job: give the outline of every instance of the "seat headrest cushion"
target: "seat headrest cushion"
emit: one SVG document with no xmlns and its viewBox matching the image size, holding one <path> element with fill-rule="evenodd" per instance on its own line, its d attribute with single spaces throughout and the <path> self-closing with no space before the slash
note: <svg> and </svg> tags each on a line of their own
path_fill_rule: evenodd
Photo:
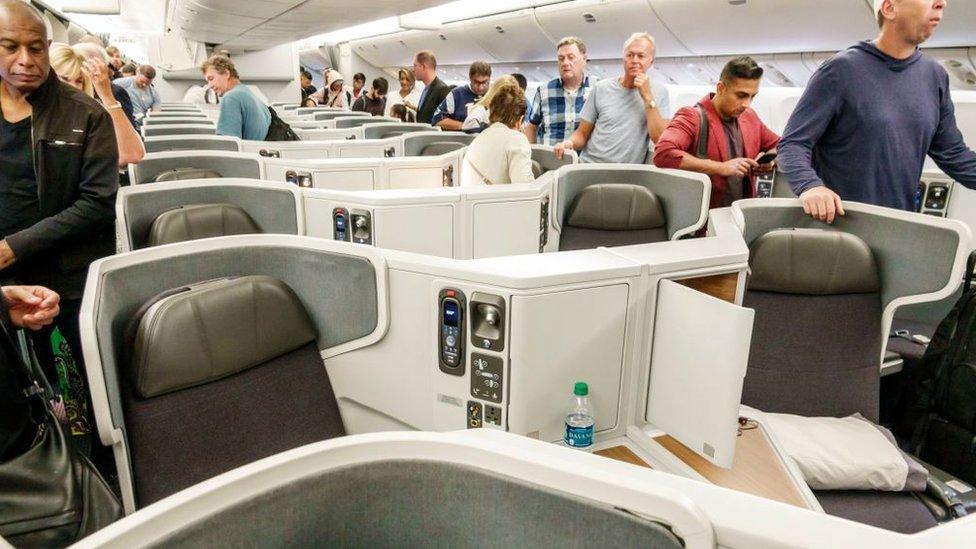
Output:
<svg viewBox="0 0 976 549">
<path fill-rule="evenodd" d="M 198 168 L 178 168 L 160 173 L 155 177 L 154 182 L 165 182 L 182 180 L 199 179 L 220 178 L 223 176 L 218 172 L 210 169 Z"/>
<path fill-rule="evenodd" d="M 204 238 L 242 234 L 257 234 L 262 232 L 249 214 L 238 206 L 232 204 L 219 203 L 215 204 L 187 205 L 160 214 L 153 222 L 149 230 L 148 245 L 153 246 Z"/>
<path fill-rule="evenodd" d="M 150 306 L 139 323 L 131 357 L 130 372 L 133 388 L 139 397 L 148 398 L 204 384 L 242 371 L 299 348 L 316 338 L 316 332 L 304 306 L 289 287 L 275 278 L 264 276 L 248 276 L 207 282 L 164 298 Z"/>
<path fill-rule="evenodd" d="M 590 229 L 611 230 L 639 230 L 659 228 L 666 224 L 666 218 L 659 200 L 655 194 L 643 186 L 627 184 L 595 184 L 587 187 L 577 196 L 569 212 L 566 224 L 573 227 Z"/>
<path fill-rule="evenodd" d="M 779 229 L 768 232 L 756 239 L 750 246 L 750 262 L 751 275 L 748 282 L 748 289 L 791 294 L 830 295 L 879 292 L 881 287 L 876 263 L 871 250 L 865 242 L 856 236 L 843 232 L 814 229 Z"/>
<path fill-rule="evenodd" d="M 449 141 L 436 141 L 428 144 L 423 147 L 420 152 L 420 156 L 437 156 L 451 152 L 465 147 L 464 143 Z"/>
</svg>

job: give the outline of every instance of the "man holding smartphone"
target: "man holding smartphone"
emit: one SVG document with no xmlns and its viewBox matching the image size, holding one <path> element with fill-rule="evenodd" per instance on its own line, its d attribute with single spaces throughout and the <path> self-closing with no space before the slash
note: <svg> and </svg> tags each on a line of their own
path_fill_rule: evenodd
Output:
<svg viewBox="0 0 976 549">
<path fill-rule="evenodd" d="M 715 93 L 709 93 L 694 106 L 679 109 L 657 142 L 655 147 L 654 164 L 662 168 L 676 168 L 710 175 L 712 185 L 710 208 L 727 206 L 738 199 L 754 197 L 755 175 L 769 172 L 772 168 L 779 137 L 764 125 L 750 105 L 758 93 L 763 70 L 751 57 L 739 57 L 728 62 L 723 69 Z"/>
</svg>

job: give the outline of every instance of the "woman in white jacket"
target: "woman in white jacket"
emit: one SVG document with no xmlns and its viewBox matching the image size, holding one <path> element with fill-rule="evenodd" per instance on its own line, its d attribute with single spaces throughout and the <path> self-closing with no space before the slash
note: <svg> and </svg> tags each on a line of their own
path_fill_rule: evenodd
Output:
<svg viewBox="0 0 976 549">
<path fill-rule="evenodd" d="M 387 94 L 387 99 L 385 116 L 389 117 L 393 116 L 392 112 L 395 105 L 402 104 L 415 113 L 420 97 L 421 92 L 416 83 L 412 70 L 404 68 L 398 70 L 398 78 L 400 85 L 400 91 Z"/>
<path fill-rule="evenodd" d="M 488 106 L 490 126 L 480 133 L 466 149 L 462 165 L 461 186 L 486 185 L 533 182 L 534 178 L 531 161 L 531 147 L 526 137 L 521 130 L 526 108 L 524 94 L 517 84 L 510 84 L 499 88 Z"/>
</svg>

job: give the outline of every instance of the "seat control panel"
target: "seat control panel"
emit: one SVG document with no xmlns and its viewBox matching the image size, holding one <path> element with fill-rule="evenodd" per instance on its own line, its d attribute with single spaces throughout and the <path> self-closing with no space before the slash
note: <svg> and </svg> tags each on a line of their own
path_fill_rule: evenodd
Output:
<svg viewBox="0 0 976 549">
<path fill-rule="evenodd" d="M 470 386 L 472 397 L 497 403 L 502 402 L 504 385 L 503 372 L 503 358 L 476 353 L 472 353 L 472 368 Z"/>
<path fill-rule="evenodd" d="M 756 198 L 772 198 L 776 172 L 775 169 L 766 174 L 761 174 L 756 177 Z"/>
<path fill-rule="evenodd" d="M 293 170 L 287 170 L 285 176 L 286 182 L 296 185 L 303 188 L 310 188 L 313 186 L 312 175 L 307 172 L 297 172 Z"/>
<path fill-rule="evenodd" d="M 947 215 L 949 201 L 952 188 L 952 181 L 921 181 L 916 196 L 916 208 L 921 213 L 942 217 Z"/>
<path fill-rule="evenodd" d="M 334 240 L 350 242 L 349 221 L 349 213 L 345 208 L 337 207 L 333 211 Z"/>
<path fill-rule="evenodd" d="M 440 290 L 438 297 L 438 346 L 439 366 L 440 370 L 451 375 L 461 376 L 465 373 L 464 362 L 465 322 L 466 298 L 460 290 L 449 288 Z"/>
<path fill-rule="evenodd" d="M 371 216 L 369 212 L 364 210 L 351 210 L 349 223 L 351 227 L 352 242 L 359 244 L 363 244 L 372 245 L 372 229 Z"/>
</svg>

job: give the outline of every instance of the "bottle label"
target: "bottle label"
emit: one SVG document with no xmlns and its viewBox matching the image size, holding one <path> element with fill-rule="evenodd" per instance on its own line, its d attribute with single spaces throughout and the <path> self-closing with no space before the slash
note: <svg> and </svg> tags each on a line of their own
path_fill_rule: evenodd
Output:
<svg viewBox="0 0 976 549">
<path fill-rule="evenodd" d="M 576 427 L 566 424 L 566 432 L 564 440 L 567 446 L 578 448 L 591 446 L 593 441 L 593 427 Z"/>
</svg>

